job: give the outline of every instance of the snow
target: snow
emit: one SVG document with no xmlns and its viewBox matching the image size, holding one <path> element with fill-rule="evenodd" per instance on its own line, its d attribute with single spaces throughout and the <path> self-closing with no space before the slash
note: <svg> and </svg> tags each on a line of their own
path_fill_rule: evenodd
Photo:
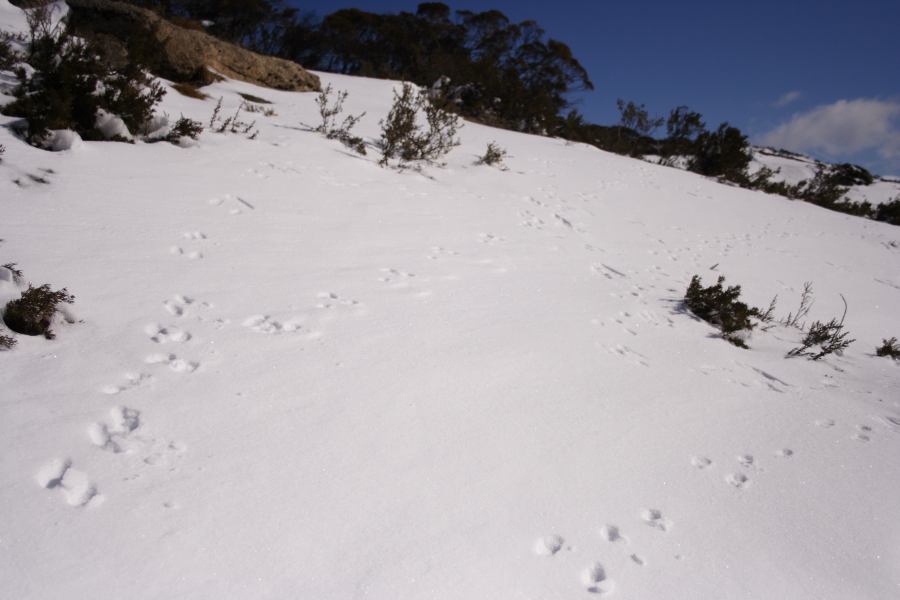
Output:
<svg viewBox="0 0 900 600">
<path fill-rule="evenodd" d="M 784 181 L 791 185 L 795 185 L 805 180 L 810 180 L 814 178 L 818 170 L 826 165 L 806 156 L 798 155 L 794 157 L 774 155 L 770 150 L 753 147 L 753 158 L 748 168 L 749 173 L 753 174 L 766 166 L 776 173 L 770 179 L 777 182 Z M 869 185 L 858 185 L 850 187 L 844 198 L 853 202 L 861 202 L 866 201 L 875 206 L 900 198 L 900 181 L 876 177 L 874 182 Z"/>
<path fill-rule="evenodd" d="M 0 263 L 16 262 L 28 281 L 66 288 L 77 297 L 53 341 L 16 335 L 18 345 L 0 359 L 0 598 L 580 598 L 895 598 L 900 592 L 900 461 L 900 364 L 873 355 L 882 338 L 900 334 L 900 229 L 574 144 L 466 123 L 445 167 L 400 172 L 378 167 L 375 149 L 362 158 L 302 127 L 318 122 L 314 94 L 285 93 L 227 80 L 209 87 L 205 102 L 168 92 L 161 111 L 207 122 L 218 97 L 232 113 L 244 91 L 270 100 L 277 117 L 258 116 L 258 139 L 205 132 L 195 146 L 85 142 L 80 152 L 51 153 L 31 148 L 1 127 L 0 202 L 3 218 Z M 742 351 L 681 309 L 680 300 L 693 273 L 709 284 L 721 273 L 755 306 L 778 294 L 778 317 L 796 309 L 804 281 L 814 281 L 815 301 L 808 320 L 840 317 L 846 296 L 852 344 L 846 353 L 817 362 L 783 358 L 803 334 L 786 326 L 753 333 Z M 371 141 L 399 83 L 321 74 L 323 83 L 349 90 L 345 111 L 365 114 L 358 132 Z M 473 165 L 490 140 L 508 150 L 508 171 Z M 14 295 L 7 272 L 0 293 Z"/>
</svg>

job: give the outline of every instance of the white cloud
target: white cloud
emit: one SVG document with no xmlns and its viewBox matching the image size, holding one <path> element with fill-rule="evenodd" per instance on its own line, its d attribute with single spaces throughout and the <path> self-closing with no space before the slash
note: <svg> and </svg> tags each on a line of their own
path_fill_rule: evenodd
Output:
<svg viewBox="0 0 900 600">
<path fill-rule="evenodd" d="M 820 106 L 806 112 L 797 114 L 762 137 L 762 142 L 766 145 L 800 151 L 819 152 L 834 158 L 841 158 L 862 152 L 875 152 L 888 162 L 896 162 L 900 157 L 900 101 L 888 101 L 873 99 L 839 100 L 833 104 Z"/>
<path fill-rule="evenodd" d="M 773 103 L 773 107 L 780 108 L 787 106 L 802 97 L 802 92 L 795 90 L 786 93 Z"/>
</svg>

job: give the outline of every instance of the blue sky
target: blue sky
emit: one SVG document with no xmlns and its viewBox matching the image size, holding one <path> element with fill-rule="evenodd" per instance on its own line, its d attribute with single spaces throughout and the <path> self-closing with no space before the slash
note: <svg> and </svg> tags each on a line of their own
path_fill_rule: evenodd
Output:
<svg viewBox="0 0 900 600">
<path fill-rule="evenodd" d="M 804 151 L 824 159 L 856 162 L 882 174 L 900 174 L 900 0 L 859 0 L 853 3 L 824 0 L 757 0 L 749 2 L 694 0 L 667 1 L 567 1 L 504 0 L 447 2 L 451 9 L 500 10 L 513 20 L 535 19 L 550 36 L 567 43 L 589 72 L 596 91 L 578 96 L 578 107 L 591 121 L 608 124 L 617 120 L 616 98 L 644 102 L 651 111 L 661 114 L 683 103 L 702 113 L 709 127 L 727 120 L 749 134 L 752 141 Z M 374 12 L 416 11 L 416 1 L 384 0 L 331 1 L 310 0 L 293 4 L 322 15 L 351 6 Z"/>
</svg>

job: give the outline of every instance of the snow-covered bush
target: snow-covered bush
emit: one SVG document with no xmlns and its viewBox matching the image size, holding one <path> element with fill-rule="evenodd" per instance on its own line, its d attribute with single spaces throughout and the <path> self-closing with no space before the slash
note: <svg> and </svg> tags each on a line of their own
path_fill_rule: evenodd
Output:
<svg viewBox="0 0 900 600">
<path fill-rule="evenodd" d="M 386 119 L 380 122 L 382 130 L 380 146 L 383 155 L 380 164 L 387 165 L 393 159 L 397 159 L 401 167 L 407 163 L 420 161 L 434 163 L 459 144 L 459 139 L 455 137 L 461 124 L 458 116 L 443 110 L 430 101 L 428 97 L 409 83 L 403 83 L 401 93 L 394 92 L 394 102 Z M 426 128 L 419 126 L 418 117 L 420 112 L 424 113 Z"/>
<path fill-rule="evenodd" d="M 492 166 L 496 165 L 502 168 L 504 167 L 503 160 L 507 154 L 506 150 L 501 147 L 494 142 L 490 142 L 487 146 L 485 154 L 478 159 L 477 164 L 482 164 Z"/>
<path fill-rule="evenodd" d="M 9 41 L 5 35 L 5 32 L 0 32 L 0 71 L 12 69 L 17 59 L 17 57 Z"/>
<path fill-rule="evenodd" d="M 876 349 L 876 355 L 880 357 L 889 357 L 900 361 L 900 346 L 896 337 L 892 337 L 889 339 L 883 339 L 882 345 Z"/>
<path fill-rule="evenodd" d="M 33 336 L 42 335 L 49 339 L 53 339 L 54 335 L 50 328 L 52 319 L 57 311 L 59 303 L 74 303 L 74 296 L 70 295 L 65 288 L 54 292 L 47 283 L 36 288 L 29 284 L 28 289 L 22 293 L 21 297 L 8 303 L 4 311 L 3 318 L 5 324 L 14 332 Z"/>
<path fill-rule="evenodd" d="M 22 67 L 15 70 L 19 83 L 15 91 L 15 100 L 2 109 L 5 114 L 26 118 L 27 124 L 23 132 L 30 144 L 45 148 L 52 131 L 70 129 L 86 140 L 129 140 L 133 134 L 139 134 L 151 118 L 155 107 L 165 93 L 163 86 L 147 74 L 139 64 L 131 63 L 118 70 L 113 70 L 104 65 L 91 44 L 72 36 L 64 29 L 39 27 L 34 30 L 29 48 L 29 69 Z"/>
<path fill-rule="evenodd" d="M 694 275 L 687 289 L 684 300 L 686 306 L 696 316 L 718 327 L 722 332 L 724 339 L 737 346 L 748 348 L 741 336 L 743 332 L 750 332 L 755 326 L 750 317 L 759 317 L 764 314 L 771 316 L 772 307 L 765 313 L 738 300 L 741 290 L 740 285 L 723 288 L 725 280 L 724 275 L 719 277 L 716 285 L 703 288 L 699 275 Z"/>
<path fill-rule="evenodd" d="M 348 91 L 338 91 L 334 100 L 331 99 L 332 87 L 329 83 L 319 94 L 316 99 L 316 103 L 319 108 L 321 122 L 314 130 L 323 134 L 329 139 L 336 139 L 344 145 L 362 155 L 366 154 L 365 144 L 362 138 L 351 133 L 353 128 L 366 113 L 362 113 L 358 115 L 348 115 L 338 125 L 338 118 L 343 110 L 343 103 L 348 95 Z"/>
</svg>

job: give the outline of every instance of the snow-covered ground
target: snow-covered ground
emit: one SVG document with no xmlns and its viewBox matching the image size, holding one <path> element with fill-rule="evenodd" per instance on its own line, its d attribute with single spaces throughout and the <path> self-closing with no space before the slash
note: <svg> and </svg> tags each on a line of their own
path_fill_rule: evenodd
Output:
<svg viewBox="0 0 900 600">
<path fill-rule="evenodd" d="M 467 124 L 445 167 L 403 172 L 377 167 L 377 150 L 362 158 L 300 126 L 317 122 L 314 94 L 282 93 L 228 80 L 206 90 L 212 97 L 202 102 L 169 91 L 162 110 L 207 121 L 218 96 L 233 111 L 243 92 L 269 99 L 278 116 L 259 118 L 259 139 L 205 132 L 197 145 L 88 143 L 65 153 L 34 150 L 0 127 L 7 153 L 0 167 L 0 263 L 17 262 L 30 282 L 68 288 L 77 298 L 55 341 L 19 336 L 17 348 L 0 355 L 0 598 L 22 599 L 95 598 L 161 599 L 457 599 L 610 597 L 644 599 L 894 599 L 900 591 L 900 364 L 873 355 L 882 338 L 900 334 L 900 228 L 722 185 L 696 175 L 602 152 L 592 147 Z M 785 326 L 754 334 L 743 351 L 683 310 L 680 300 L 693 273 L 741 284 L 747 302 L 765 307 L 777 293 L 779 318 L 795 310 L 804 281 L 813 281 L 816 299 L 808 320 L 838 317 L 848 301 L 847 327 L 856 341 L 843 356 L 816 361 L 783 358 L 803 334 Z M 320 74 L 324 82 L 349 91 L 348 112 L 368 112 L 358 129 L 371 141 L 390 105 L 392 82 Z M 507 171 L 472 164 L 492 139 L 508 150 Z M 0 286 L 7 299 L 20 293 L 6 273 Z"/>
<path fill-rule="evenodd" d="M 776 173 L 771 178 L 775 182 L 784 181 L 791 185 L 795 185 L 805 180 L 812 180 L 824 164 L 804 155 L 786 156 L 773 154 L 771 150 L 762 148 L 753 147 L 753 158 L 747 170 L 752 174 L 758 172 L 761 168 L 767 167 Z M 876 176 L 875 181 L 869 185 L 859 185 L 851 186 L 844 197 L 847 201 L 860 202 L 866 201 L 875 206 L 900 198 L 900 182 L 894 177 L 882 178 Z"/>
</svg>

